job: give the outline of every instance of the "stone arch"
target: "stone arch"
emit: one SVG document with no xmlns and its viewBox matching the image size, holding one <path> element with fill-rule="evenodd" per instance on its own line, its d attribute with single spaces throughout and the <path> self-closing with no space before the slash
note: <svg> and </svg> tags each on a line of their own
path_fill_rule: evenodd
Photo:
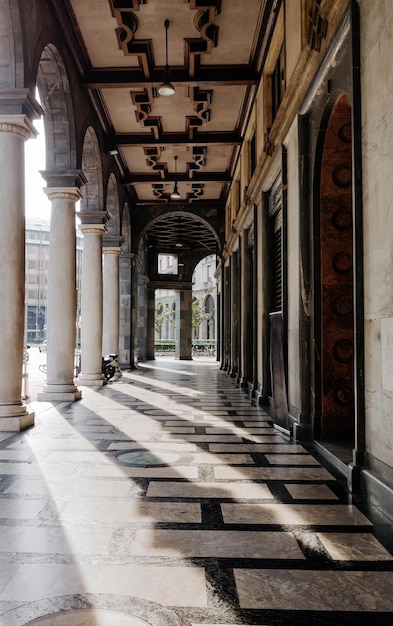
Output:
<svg viewBox="0 0 393 626">
<path fill-rule="evenodd" d="M 0 67 L 0 89 L 7 89 L 24 88 L 24 67 L 23 40 L 19 12 L 19 2 L 16 0 L 8 0 L 0 3 L 0 13 L 1 37 L 3 41 L 2 50 L 4 53 Z"/>
<path fill-rule="evenodd" d="M 129 208 L 126 202 L 123 207 L 122 213 L 121 226 L 121 234 L 123 238 L 123 242 L 122 247 L 124 253 L 131 253 L 131 230 L 130 215 Z"/>
<path fill-rule="evenodd" d="M 215 339 L 215 334 L 214 330 L 215 326 L 214 323 L 215 307 L 215 303 L 212 295 L 208 294 L 205 299 L 204 308 L 204 313 L 209 316 L 206 319 L 206 339 L 211 340 Z"/>
<path fill-rule="evenodd" d="M 107 188 L 107 192 L 106 209 L 110 216 L 110 219 L 107 224 L 108 234 L 113 235 L 120 235 L 120 221 L 119 200 L 118 187 L 116 178 L 114 174 L 112 173 L 109 178 Z"/>
<path fill-rule="evenodd" d="M 76 153 L 76 143 L 74 113 L 71 95 L 70 85 L 64 62 L 54 44 L 49 44 L 43 49 L 38 66 L 37 75 L 37 86 L 44 114 L 43 118 L 45 129 L 46 153 L 46 170 L 51 171 L 65 171 L 75 169 L 77 160 Z"/>
<path fill-rule="evenodd" d="M 214 252 L 221 250 L 221 245 L 219 235 L 211 223 L 199 215 L 191 211 L 182 211 L 180 212 L 175 210 L 173 211 L 167 211 L 166 213 L 157 215 L 151 218 L 138 233 L 137 238 L 136 249 L 140 248 L 141 242 L 150 231 L 158 226 L 158 227 L 170 231 L 164 227 L 166 221 L 170 227 L 174 224 L 175 233 L 178 220 L 181 219 L 183 224 L 189 223 L 188 225 L 195 223 L 199 226 L 197 237 L 200 241 L 204 234 L 210 241 L 210 245 L 214 248 Z M 209 247 L 205 244 L 204 246 L 205 250 L 201 258 L 206 255 L 206 248 Z"/>
<path fill-rule="evenodd" d="M 90 212 L 97 211 L 102 211 L 104 206 L 103 199 L 103 187 L 102 170 L 101 155 L 98 140 L 94 129 L 90 125 L 86 131 L 83 145 L 82 164 L 82 170 L 87 179 L 86 186 L 84 190 L 83 200 L 81 202 L 81 210 Z"/>
</svg>

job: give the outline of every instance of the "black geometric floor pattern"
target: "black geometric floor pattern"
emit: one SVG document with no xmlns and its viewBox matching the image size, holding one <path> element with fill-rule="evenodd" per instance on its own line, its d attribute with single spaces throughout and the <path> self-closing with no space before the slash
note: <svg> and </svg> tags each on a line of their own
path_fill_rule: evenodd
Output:
<svg viewBox="0 0 393 626">
<path fill-rule="evenodd" d="M 260 407 L 252 406 L 244 394 L 213 360 L 186 362 L 159 359 L 141 366 L 99 391 L 84 388 L 82 401 L 46 408 L 38 415 L 35 427 L 24 433 L 1 435 L 0 449 L 0 624 L 83 624 L 83 614 L 94 623 L 127 626 L 126 617 L 134 616 L 128 624 L 231 625 L 391 625 L 393 609 L 393 569 L 391 525 L 372 524 L 373 512 L 353 503 L 342 480 L 310 449 L 275 430 L 268 414 Z"/>
</svg>

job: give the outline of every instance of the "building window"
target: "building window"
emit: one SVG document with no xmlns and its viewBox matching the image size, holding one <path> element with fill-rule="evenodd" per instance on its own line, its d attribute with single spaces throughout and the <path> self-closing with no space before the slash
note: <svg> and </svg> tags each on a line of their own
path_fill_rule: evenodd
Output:
<svg viewBox="0 0 393 626">
<path fill-rule="evenodd" d="M 158 274 L 178 274 L 178 256 L 176 255 L 158 254 Z"/>
<path fill-rule="evenodd" d="M 250 142 L 250 181 L 256 168 L 256 138 L 255 131 Z"/>
<path fill-rule="evenodd" d="M 271 86 L 272 108 L 272 123 L 273 123 L 285 93 L 285 54 L 284 45 L 282 45 L 278 58 L 271 77 Z"/>
<path fill-rule="evenodd" d="M 282 260 L 283 256 L 282 243 L 282 185 L 281 176 L 275 182 L 270 192 L 269 213 L 273 233 L 271 254 L 272 262 L 272 278 L 271 283 L 272 287 L 271 298 L 271 312 L 275 312 L 282 311 L 283 283 L 283 264 Z"/>
</svg>

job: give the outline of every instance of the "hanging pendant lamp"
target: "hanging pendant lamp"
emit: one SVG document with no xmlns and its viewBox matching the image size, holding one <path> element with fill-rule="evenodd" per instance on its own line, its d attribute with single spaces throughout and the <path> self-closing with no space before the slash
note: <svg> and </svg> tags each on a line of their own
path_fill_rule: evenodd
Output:
<svg viewBox="0 0 393 626">
<path fill-rule="evenodd" d="M 175 90 L 174 86 L 170 83 L 170 70 L 168 62 L 168 35 L 169 21 L 167 18 L 164 23 L 165 31 L 166 58 L 166 62 L 164 76 L 164 81 L 158 89 L 158 93 L 163 96 L 170 96 L 175 94 Z"/>
<path fill-rule="evenodd" d="M 170 196 L 171 199 L 173 200 L 177 200 L 181 199 L 181 196 L 178 190 L 177 177 L 177 156 L 174 156 L 175 166 L 175 180 L 174 189 Z"/>
</svg>

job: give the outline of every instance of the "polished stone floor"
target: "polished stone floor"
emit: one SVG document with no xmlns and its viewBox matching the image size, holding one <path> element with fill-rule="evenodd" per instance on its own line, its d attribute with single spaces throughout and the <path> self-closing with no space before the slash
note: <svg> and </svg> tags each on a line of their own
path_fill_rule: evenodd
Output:
<svg viewBox="0 0 393 626">
<path fill-rule="evenodd" d="M 21 626 L 29 623 L 39 626 L 212 626 L 261 624 L 266 626 L 349 625 L 385 625 L 393 623 L 393 586 L 392 527 L 346 495 L 342 481 L 308 447 L 293 442 L 272 427 L 271 418 L 260 408 L 252 406 L 235 382 L 210 359 L 187 362 L 159 359 L 146 363 L 101 390 L 83 388 L 83 399 L 73 404 L 36 404 L 36 427 L 19 434 L 0 433 L 0 626 Z"/>
</svg>

